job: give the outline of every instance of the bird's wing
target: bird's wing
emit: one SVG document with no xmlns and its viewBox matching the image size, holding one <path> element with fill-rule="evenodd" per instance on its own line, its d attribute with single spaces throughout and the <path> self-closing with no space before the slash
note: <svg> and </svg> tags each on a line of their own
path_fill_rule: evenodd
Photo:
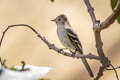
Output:
<svg viewBox="0 0 120 80">
<path fill-rule="evenodd" d="M 66 29 L 67 33 L 67 34 L 70 40 L 76 48 L 79 52 L 80 50 L 81 55 L 82 53 L 82 46 L 78 37 L 76 33 L 70 29 L 68 28 Z"/>
</svg>

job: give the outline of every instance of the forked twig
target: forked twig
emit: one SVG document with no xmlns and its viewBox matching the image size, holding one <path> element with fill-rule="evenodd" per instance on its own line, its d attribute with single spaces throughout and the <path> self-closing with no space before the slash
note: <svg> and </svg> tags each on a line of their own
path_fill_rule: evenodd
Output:
<svg viewBox="0 0 120 80">
<path fill-rule="evenodd" d="M 117 80 L 119 80 L 119 78 L 117 72 L 115 68 L 111 63 L 110 65 L 113 69 L 116 75 Z"/>
<path fill-rule="evenodd" d="M 93 23 L 93 30 L 95 35 L 96 45 L 97 50 L 98 54 L 101 59 L 101 62 L 102 66 L 101 66 L 97 75 L 95 79 L 93 80 L 99 80 L 101 76 L 102 76 L 105 69 L 111 65 L 110 61 L 105 55 L 102 47 L 103 45 L 101 38 L 101 33 L 100 35 L 101 30 L 102 30 L 109 27 L 113 22 L 114 24 L 114 22 L 119 15 L 120 13 L 120 0 L 118 0 L 117 4 L 113 12 L 105 21 L 101 22 L 99 21 L 101 20 L 96 20 L 96 18 L 94 13 L 94 9 L 91 5 L 89 1 L 90 0 L 84 0 L 85 3 L 87 7 L 89 14 L 91 17 L 91 19 Z M 118 79 L 118 76 L 117 77 Z"/>
</svg>

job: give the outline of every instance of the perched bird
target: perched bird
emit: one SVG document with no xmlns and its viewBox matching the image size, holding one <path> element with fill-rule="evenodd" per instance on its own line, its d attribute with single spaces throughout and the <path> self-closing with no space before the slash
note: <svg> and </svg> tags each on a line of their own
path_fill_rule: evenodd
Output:
<svg viewBox="0 0 120 80">
<path fill-rule="evenodd" d="M 73 30 L 70 24 L 69 23 L 68 19 L 67 19 L 66 15 L 62 14 L 58 16 L 54 19 L 50 21 L 54 21 L 56 23 L 57 27 L 57 34 L 60 41 L 63 45 L 63 46 L 69 50 L 71 53 L 72 51 L 73 58 L 76 53 L 83 54 L 83 51 L 81 43 L 77 35 Z M 81 58 L 83 63 L 85 66 L 88 72 L 91 77 L 94 77 L 93 73 L 86 59 L 85 58 Z"/>
</svg>

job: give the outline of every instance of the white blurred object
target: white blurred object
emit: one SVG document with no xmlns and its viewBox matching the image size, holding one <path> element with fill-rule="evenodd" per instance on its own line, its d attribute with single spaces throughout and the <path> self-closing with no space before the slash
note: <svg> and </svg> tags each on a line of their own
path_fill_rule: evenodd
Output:
<svg viewBox="0 0 120 80">
<path fill-rule="evenodd" d="M 40 80 L 40 79 L 45 77 L 45 75 L 52 69 L 49 67 L 39 67 L 31 65 L 25 65 L 24 69 L 25 68 L 29 68 L 31 70 L 23 71 L 16 71 L 5 68 L 1 68 L 0 66 L 0 80 Z M 15 66 L 16 69 L 19 70 L 21 69 L 21 66 Z"/>
</svg>

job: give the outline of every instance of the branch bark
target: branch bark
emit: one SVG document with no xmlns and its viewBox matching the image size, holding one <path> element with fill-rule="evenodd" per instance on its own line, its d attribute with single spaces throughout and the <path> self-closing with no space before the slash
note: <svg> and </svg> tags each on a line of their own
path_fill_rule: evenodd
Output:
<svg viewBox="0 0 120 80">
<path fill-rule="evenodd" d="M 109 27 L 112 23 L 114 23 L 116 19 L 120 14 L 120 0 L 118 0 L 118 2 L 113 12 L 106 20 L 101 23 L 100 20 L 96 20 L 95 14 L 94 13 L 94 9 L 91 5 L 89 1 L 90 0 L 84 0 L 85 3 L 87 7 L 89 14 L 91 17 L 91 19 L 93 23 L 93 29 L 95 37 L 97 51 L 100 58 L 101 58 L 101 62 L 102 66 L 101 66 L 97 75 L 95 79 L 93 80 L 99 80 L 102 75 L 103 75 L 104 69 L 105 69 L 110 66 L 110 61 L 105 55 L 102 47 L 103 45 L 103 43 L 101 39 L 101 33 L 100 35 L 101 30 L 102 30 Z"/>
<path fill-rule="evenodd" d="M 113 69 L 116 75 L 117 80 L 119 80 L 119 78 L 117 72 L 115 68 L 111 63 L 110 65 Z"/>
<path fill-rule="evenodd" d="M 102 47 L 103 45 L 101 38 L 101 34 L 100 34 L 102 30 L 107 28 L 112 24 L 113 24 L 118 16 L 119 14 L 120 16 L 120 0 L 118 0 L 118 2 L 115 8 L 114 9 L 113 13 L 109 14 L 111 15 L 107 17 L 109 18 L 106 18 L 106 20 L 102 22 L 99 21 L 101 20 L 97 20 L 94 13 L 94 9 L 91 5 L 89 1 L 90 0 L 84 0 L 85 3 L 88 9 L 88 11 L 91 17 L 93 24 L 93 29 L 95 37 L 96 42 L 96 46 L 97 50 L 99 56 L 94 55 L 90 53 L 86 55 L 79 54 L 75 54 L 75 58 L 84 58 L 93 59 L 101 61 L 102 66 L 101 66 L 97 75 L 95 79 L 93 80 L 99 80 L 101 76 L 102 76 L 104 71 L 107 67 L 112 66 L 112 67 L 114 70 L 116 74 L 117 80 L 119 80 L 117 73 L 114 67 L 114 66 L 111 65 L 110 61 L 105 55 Z M 24 24 L 17 24 L 15 25 L 11 25 L 7 27 L 3 33 L 2 37 L 0 41 L 0 48 L 2 43 L 2 42 L 5 35 L 5 34 L 9 28 L 20 26 L 24 26 L 29 28 L 43 41 L 49 48 L 50 49 L 51 49 L 59 53 L 60 54 L 70 57 L 72 57 L 72 54 L 64 51 L 58 48 L 53 44 L 50 43 L 46 38 L 42 36 L 32 27 L 28 25 Z"/>
<path fill-rule="evenodd" d="M 110 16 L 107 17 L 109 18 L 105 18 L 107 19 L 100 24 L 101 28 L 101 29 L 105 29 L 109 27 L 110 25 L 114 23 L 116 19 L 120 14 L 120 0 L 118 0 L 117 4 L 113 11 L 110 15 Z"/>
<path fill-rule="evenodd" d="M 50 48 L 48 49 L 51 49 L 59 53 L 60 54 L 70 57 L 72 57 L 72 54 L 64 51 L 58 48 L 53 44 L 50 43 L 46 38 L 42 36 L 32 27 L 28 25 L 24 24 L 18 24 L 14 25 L 11 25 L 7 27 L 3 33 L 2 37 L 0 41 L 0 47 L 1 47 L 3 39 L 5 35 L 5 34 L 10 28 L 19 26 L 24 27 L 22 26 L 30 28 L 37 36 L 38 37 Z M 87 58 L 91 59 L 100 60 L 100 57 L 97 56 L 90 53 L 86 55 L 78 54 L 77 55 L 76 53 L 75 58 L 79 59 L 77 58 Z"/>
</svg>

